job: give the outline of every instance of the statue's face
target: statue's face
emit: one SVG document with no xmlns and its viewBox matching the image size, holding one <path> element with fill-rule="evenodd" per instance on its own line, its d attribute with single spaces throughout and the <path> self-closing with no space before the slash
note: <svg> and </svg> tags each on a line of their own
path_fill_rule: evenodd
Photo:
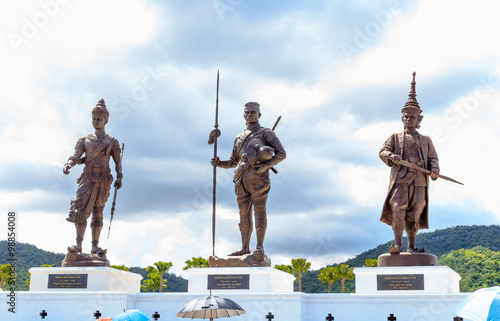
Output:
<svg viewBox="0 0 500 321">
<path fill-rule="evenodd" d="M 94 128 L 97 129 L 101 129 L 105 127 L 106 121 L 104 115 L 98 114 L 92 114 L 92 123 Z"/>
<path fill-rule="evenodd" d="M 259 108 L 255 107 L 245 107 L 244 112 L 244 117 L 247 123 L 253 123 L 257 122 L 261 115 Z"/>
<path fill-rule="evenodd" d="M 404 111 L 402 118 L 402 120 L 405 126 L 405 128 L 418 128 L 418 126 L 423 117 L 424 116 L 420 116 L 418 112 L 410 110 L 406 111 Z"/>
</svg>

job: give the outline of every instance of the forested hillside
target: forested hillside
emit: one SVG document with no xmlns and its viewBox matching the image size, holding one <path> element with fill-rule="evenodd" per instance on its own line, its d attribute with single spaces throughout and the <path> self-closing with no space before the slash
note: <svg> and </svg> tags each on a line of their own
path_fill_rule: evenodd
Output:
<svg viewBox="0 0 500 321">
<path fill-rule="evenodd" d="M 459 226 L 433 231 L 435 232 L 419 233 L 417 236 L 417 244 L 418 248 L 425 247 L 427 253 L 435 254 L 439 258 L 444 254 L 461 249 L 471 249 L 475 247 L 480 246 L 495 252 L 500 251 L 500 226 L 495 225 L 489 226 Z M 366 259 L 376 259 L 380 255 L 388 252 L 390 246 L 392 241 L 388 242 L 380 245 L 373 249 L 363 252 L 355 257 L 347 260 L 340 264 L 347 264 L 351 267 L 363 267 Z M 321 283 L 318 279 L 319 270 L 314 270 L 306 273 L 303 277 L 302 283 L 303 291 L 309 293 L 327 292 L 327 283 Z M 354 281 L 346 281 L 346 292 L 354 292 Z M 340 292 L 340 283 L 332 284 L 332 292 Z M 407 241 L 405 237 L 403 243 L 403 248 L 407 247 Z M 465 288 L 461 291 L 468 291 Z"/>
<path fill-rule="evenodd" d="M 16 257 L 17 278 L 16 282 L 18 291 L 24 291 L 30 289 L 26 282 L 28 270 L 32 267 L 39 267 L 43 265 L 52 265 L 58 267 L 60 267 L 65 256 L 65 254 L 51 252 L 42 250 L 33 245 L 24 243 L 16 243 Z M 167 288 L 163 290 L 166 292 L 187 292 L 187 280 L 175 275 L 176 274 L 167 273 L 166 277 L 167 281 Z M 7 249 L 7 241 L 0 241 L 0 265 L 8 263 L 9 253 Z M 129 271 L 143 275 L 145 279 L 147 274 L 144 268 L 136 267 L 132 267 Z"/>
<path fill-rule="evenodd" d="M 419 233 L 417 237 L 417 247 L 426 247 L 426 252 L 437 255 L 441 265 L 447 265 L 462 275 L 461 291 L 469 291 L 475 287 L 488 285 L 500 282 L 500 250 L 500 226 L 493 225 L 491 226 L 458 226 L 427 233 Z M 45 264 L 60 266 L 65 254 L 44 251 L 31 244 L 17 243 L 16 248 L 18 276 L 17 282 L 19 290 L 27 290 L 26 279 L 27 271 L 32 267 L 38 267 Z M 362 267 L 367 259 L 375 259 L 380 255 L 388 252 L 391 242 L 387 242 L 341 263 L 354 267 Z M 320 270 L 306 272 L 302 278 L 302 291 L 308 293 L 327 293 L 327 284 L 319 282 L 318 277 Z M 167 287 L 164 291 L 169 292 L 187 292 L 187 280 L 174 274 L 166 273 Z M 7 241 L 0 241 L 0 265 L 8 263 Z M 142 267 L 132 267 L 129 271 L 140 274 L 146 279 L 148 273 Z M 345 281 L 346 292 L 354 292 L 354 281 Z M 340 292 L 340 283 L 334 283 L 332 287 L 332 292 Z M 406 237 L 403 245 L 406 247 Z"/>
</svg>

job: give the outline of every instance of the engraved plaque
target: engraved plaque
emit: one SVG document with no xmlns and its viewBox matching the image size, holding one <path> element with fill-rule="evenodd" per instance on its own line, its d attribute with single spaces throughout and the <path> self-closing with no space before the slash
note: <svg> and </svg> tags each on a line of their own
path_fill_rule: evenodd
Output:
<svg viewBox="0 0 500 321">
<path fill-rule="evenodd" d="M 377 275 L 377 291 L 386 290 L 424 290 L 424 274 L 401 274 L 399 275 Z"/>
<path fill-rule="evenodd" d="M 76 289 L 81 288 L 86 289 L 87 287 L 88 274 L 49 274 L 48 283 L 48 288 L 54 288 L 52 289 L 63 288 L 69 288 L 67 289 L 76 288 Z"/>
<path fill-rule="evenodd" d="M 224 275 L 208 275 L 207 289 L 211 290 L 212 289 L 221 289 L 219 290 L 228 289 L 249 289 L 249 274 L 234 274 L 230 275 L 226 274 Z"/>
</svg>

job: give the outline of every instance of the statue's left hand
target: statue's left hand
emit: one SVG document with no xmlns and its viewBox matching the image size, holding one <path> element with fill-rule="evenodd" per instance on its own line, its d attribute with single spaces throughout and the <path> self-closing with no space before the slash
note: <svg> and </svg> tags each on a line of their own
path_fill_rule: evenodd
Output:
<svg viewBox="0 0 500 321">
<path fill-rule="evenodd" d="M 120 177 L 119 179 L 118 177 L 115 181 L 114 186 L 118 189 L 120 189 L 122 186 L 122 178 Z"/>
<path fill-rule="evenodd" d="M 214 128 L 210 133 L 209 135 L 209 139 L 208 144 L 210 145 L 214 144 L 216 138 L 220 137 L 221 136 L 221 132 L 218 128 Z"/>
<path fill-rule="evenodd" d="M 261 164 L 255 165 L 254 170 L 253 168 L 254 173 L 263 173 L 267 171 L 269 171 L 272 166 L 272 165 L 267 163 L 263 163 Z"/>
<path fill-rule="evenodd" d="M 431 174 L 431 176 L 430 174 L 432 180 L 434 180 L 438 179 L 439 171 L 439 169 L 434 168 L 433 170 L 432 168 Z"/>
</svg>

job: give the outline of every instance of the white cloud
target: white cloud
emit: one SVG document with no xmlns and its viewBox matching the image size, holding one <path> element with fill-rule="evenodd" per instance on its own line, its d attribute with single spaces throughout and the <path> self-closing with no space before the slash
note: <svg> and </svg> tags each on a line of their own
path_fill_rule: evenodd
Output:
<svg viewBox="0 0 500 321">
<path fill-rule="evenodd" d="M 144 100 L 136 100 L 126 115 L 114 110 L 118 117 L 111 116 L 109 125 L 121 130 L 120 142 L 129 142 L 126 153 L 134 163 L 134 173 L 125 173 L 126 188 L 156 184 L 162 192 L 152 197 L 142 190 L 144 209 L 127 217 L 116 216 L 109 240 L 102 238 L 112 263 L 145 266 L 159 260 L 173 261 L 175 273 L 181 273 L 186 258 L 211 255 L 211 178 L 200 164 L 208 163 L 212 151 L 205 155 L 206 141 L 213 122 L 216 69 L 221 69 L 220 121 L 223 134 L 219 151 L 229 154 L 234 136 L 244 126 L 241 109 L 245 101 L 258 100 L 265 109 L 261 124 L 270 127 L 279 113 L 284 116 L 277 131 L 288 153 L 287 159 L 279 166 L 280 174 L 272 178 L 275 187 L 269 201 L 280 215 L 270 215 L 267 242 L 284 248 L 272 254 L 273 264 L 288 263 L 296 253 L 306 253 L 314 268 L 341 261 L 356 254 L 351 250 L 360 244 L 376 246 L 383 239 L 375 232 L 387 228 L 376 220 L 387 189 L 389 170 L 378 158 L 378 150 L 389 134 L 403 130 L 398 115 L 380 116 L 380 121 L 366 118 L 366 112 L 387 98 L 379 94 L 367 98 L 364 89 L 373 87 L 390 89 L 401 84 L 409 85 L 411 72 L 416 71 L 420 80 L 435 78 L 466 67 L 481 73 L 488 67 L 492 78 L 485 84 L 478 78 L 476 91 L 452 93 L 452 104 L 425 116 L 421 132 L 433 138 L 441 160 L 442 173 L 465 182 L 464 187 L 440 180 L 431 184 L 431 202 L 441 207 L 472 212 L 479 208 L 500 217 L 495 185 L 500 173 L 495 164 L 498 155 L 500 116 L 500 87 L 494 77 L 500 73 L 500 47 L 496 41 L 498 25 L 496 2 L 482 1 L 473 3 L 450 1 L 421 1 L 411 14 L 393 14 L 390 19 L 351 62 L 342 60 L 332 42 L 337 31 L 344 32 L 356 23 L 362 31 L 385 4 L 360 1 L 356 4 L 363 14 L 360 19 L 353 10 L 347 26 L 345 21 L 316 20 L 317 13 L 294 7 L 292 16 L 287 16 L 287 6 L 280 8 L 278 17 L 259 21 L 259 30 L 249 28 L 247 15 L 255 4 L 239 6 L 232 19 L 220 21 L 215 13 L 208 17 L 203 9 L 191 10 L 190 5 L 170 7 L 167 2 L 126 1 L 54 1 L 60 3 L 59 11 L 16 51 L 6 36 L 0 43 L 2 49 L 0 109 L 2 113 L 0 136 L 0 167 L 4 170 L 22 162 L 55 170 L 60 175 L 61 166 L 71 154 L 77 138 L 92 131 L 88 109 L 103 95 L 109 105 L 143 86 L 149 70 L 159 68 L 162 78 Z M 62 252 L 74 241 L 74 227 L 65 221 L 66 213 L 48 213 L 38 209 L 48 202 L 68 204 L 69 200 L 53 192 L 40 182 L 33 182 L 31 187 L 13 191 L 5 183 L 0 198 L 1 207 L 18 209 L 20 214 L 20 241 L 32 243 L 44 249 Z M 232 190 L 232 170 L 222 171 L 218 197 L 233 200 L 227 207 L 218 204 L 216 254 L 222 256 L 240 247 L 237 206 Z M 14 2 L 0 10 L 0 26 L 3 35 L 22 33 L 23 25 L 44 9 L 38 3 Z M 167 187 L 173 180 L 192 184 L 192 197 L 173 208 L 157 209 L 159 202 L 175 193 Z M 276 61 L 283 70 L 272 70 L 270 52 L 287 61 Z M 180 21 L 189 14 L 189 21 L 197 21 L 186 34 Z M 301 227 L 301 235 L 293 235 L 296 241 L 281 245 L 282 240 Z M 18 172 L 19 180 L 32 183 L 32 178 Z M 330 238 L 317 239 L 318 229 Z M 224 42 L 229 36 L 239 40 L 233 44 Z M 180 149 L 162 149 L 170 142 Z M 128 177 L 140 177 L 141 182 L 127 181 Z M 180 34 L 173 49 L 169 41 Z M 302 70 L 318 70 L 316 75 Z M 279 204 L 271 198 L 283 197 Z M 482 219 L 478 224 L 492 223 Z"/>
</svg>

